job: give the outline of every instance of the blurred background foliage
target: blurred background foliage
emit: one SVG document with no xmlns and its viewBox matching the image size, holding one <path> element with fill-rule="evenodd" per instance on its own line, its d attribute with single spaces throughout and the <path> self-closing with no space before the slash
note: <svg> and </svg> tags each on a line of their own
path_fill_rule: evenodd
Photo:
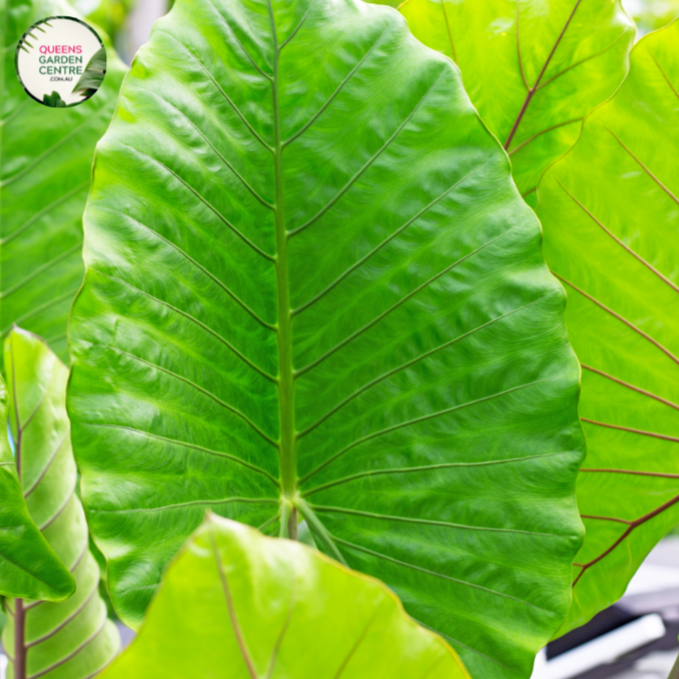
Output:
<svg viewBox="0 0 679 679">
<path fill-rule="evenodd" d="M 84 16 L 96 26 L 104 30 L 110 37 L 118 53 L 128 65 L 139 47 L 147 41 L 154 21 L 167 12 L 173 4 L 173 0 L 68 0 L 77 12 Z"/>
<path fill-rule="evenodd" d="M 637 25 L 638 31 L 637 39 L 641 37 L 645 34 L 663 27 L 679 16 L 679 0 L 623 0 L 623 5 L 628 14 L 632 17 Z"/>
<path fill-rule="evenodd" d="M 637 39 L 649 32 L 663 27 L 679 16 L 679 0 L 622 0 L 623 7 L 634 20 L 637 25 L 638 31 Z M 370 0 L 375 4 L 381 4 L 398 7 L 404 0 Z M 146 0 L 137 0 L 141 3 Z"/>
<path fill-rule="evenodd" d="M 139 47 L 131 34 L 135 32 L 133 22 L 153 16 L 157 9 L 150 13 L 146 11 L 146 5 L 158 4 L 152 0 L 70 0 L 75 9 L 109 34 L 118 50 L 129 63 L 133 55 L 132 48 Z M 638 38 L 649 32 L 663 27 L 679 16 L 679 0 L 622 0 L 624 8 L 637 24 L 638 30 Z M 397 7 L 404 0 L 371 0 L 376 4 L 383 4 Z M 169 10 L 174 0 L 163 0 L 165 5 Z M 144 31 L 150 31 L 150 27 L 139 27 Z"/>
<path fill-rule="evenodd" d="M 120 32 L 128 29 L 128 18 L 131 11 L 138 2 L 142 3 L 146 0 L 72 0 L 71 5 L 81 14 L 108 33 L 108 34 L 116 45 Z"/>
</svg>

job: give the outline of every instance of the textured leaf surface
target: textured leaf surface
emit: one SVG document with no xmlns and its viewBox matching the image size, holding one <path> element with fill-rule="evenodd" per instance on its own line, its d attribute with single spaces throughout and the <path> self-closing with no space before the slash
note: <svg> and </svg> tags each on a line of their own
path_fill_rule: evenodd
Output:
<svg viewBox="0 0 679 679">
<path fill-rule="evenodd" d="M 586 524 L 586 540 L 576 559 L 573 607 L 564 630 L 583 623 L 600 610 L 617 600 L 650 549 L 679 521 L 679 247 L 679 177 L 675 169 L 679 150 L 679 22 L 642 39 L 632 51 L 630 75 L 613 99 L 586 118 L 581 139 L 565 157 L 549 169 L 540 185 L 538 213 L 545 229 L 545 253 L 550 267 L 562 279 L 569 296 L 566 318 L 570 337 L 583 367 L 583 389 L 580 408 L 589 447 L 578 487 L 578 502 Z"/>
<path fill-rule="evenodd" d="M 22 330 L 13 330 L 5 341 L 5 364 L 10 396 L 10 422 L 24 495 L 31 515 L 50 545 L 75 578 L 77 592 L 66 601 L 54 603 L 8 598 L 7 607 L 10 613 L 3 634 L 3 645 L 10 660 L 7 678 L 88 679 L 109 662 L 120 648 L 118 631 L 107 617 L 106 605 L 99 595 L 100 570 L 88 548 L 88 531 L 82 506 L 76 494 L 77 472 L 71 449 L 68 420 L 64 400 L 68 371 L 41 339 Z"/>
<path fill-rule="evenodd" d="M 89 100 L 77 106 L 54 109 L 39 103 L 27 95 L 15 73 L 15 53 L 18 40 L 35 21 L 51 16 L 75 16 L 69 4 L 58 0 L 7 0 L 0 7 L 0 49 L 4 49 L 0 87 L 0 266 L 0 337 L 5 338 L 14 322 L 46 339 L 62 360 L 67 361 L 66 322 L 70 306 L 83 277 L 82 250 L 82 215 L 89 186 L 94 146 L 109 124 L 125 68 L 113 51 L 109 49 L 107 74 L 100 90 Z"/>
<path fill-rule="evenodd" d="M 417 625 L 404 612 L 399 600 L 380 582 L 351 571 L 306 546 L 287 540 L 274 540 L 236 522 L 210 516 L 169 567 L 139 636 L 128 650 L 102 675 L 102 679 L 166 679 L 190 676 L 220 679 L 285 679 L 316 679 L 321 676 L 361 679 L 459 679 L 470 678 L 454 651 L 439 637 Z"/>
<path fill-rule="evenodd" d="M 629 51 L 635 32 L 633 23 L 622 9 L 619 0 L 408 0 L 400 8 L 415 36 L 425 44 L 451 56 L 460 67 L 466 89 L 484 121 L 508 151 L 511 158 L 514 178 L 520 191 L 531 205 L 535 204 L 535 189 L 543 171 L 576 141 L 585 115 L 614 92 L 627 72 Z"/>
<path fill-rule="evenodd" d="M 382 579 L 396 591 L 413 617 L 449 637 L 471 671 L 483 677 L 529 675 L 535 651 L 559 624 L 568 604 L 572 559 L 582 536 L 574 501 L 575 476 L 584 448 L 576 412 L 579 373 L 562 324 L 564 293 L 543 264 L 539 225 L 512 185 L 507 158 L 471 108 L 452 61 L 414 41 L 398 12 L 349 0 L 263 1 L 179 0 L 138 55 L 122 92 L 117 115 L 98 148 L 92 193 L 85 217 L 87 278 L 70 322 L 74 360 L 69 405 L 88 515 L 97 544 L 108 559 L 113 604 L 128 622 L 138 624 L 168 561 L 201 522 L 206 509 L 284 535 L 300 510 L 320 546 L 352 567 Z"/>
<path fill-rule="evenodd" d="M 73 593 L 75 584 L 72 576 L 61 563 L 31 518 L 26 506 L 7 434 L 7 393 L 5 384 L 0 376 L 0 595 L 28 597 L 38 599 L 61 600 Z"/>
</svg>

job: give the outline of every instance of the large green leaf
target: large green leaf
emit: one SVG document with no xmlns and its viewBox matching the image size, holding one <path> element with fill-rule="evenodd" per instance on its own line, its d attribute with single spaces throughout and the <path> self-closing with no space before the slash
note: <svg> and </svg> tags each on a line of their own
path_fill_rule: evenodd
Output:
<svg viewBox="0 0 679 679">
<path fill-rule="evenodd" d="M 628 53 L 635 31 L 633 23 L 624 12 L 618 0 L 407 0 L 401 7 L 415 36 L 427 45 L 450 55 L 460 66 L 466 89 L 484 121 L 508 151 L 511 158 L 514 178 L 521 193 L 534 206 L 536 185 L 543 171 L 576 141 L 584 116 L 613 93 L 625 76 L 628 66 Z"/>
<path fill-rule="evenodd" d="M 122 618 L 137 626 L 169 560 L 201 522 L 206 508 L 272 532 L 295 533 L 299 509 L 324 550 L 358 570 L 380 577 L 399 594 L 411 616 L 449 637 L 472 672 L 484 678 L 528 676 L 535 652 L 558 626 L 569 604 L 570 562 L 582 539 L 573 496 L 576 472 L 585 448 L 576 413 L 578 370 L 563 325 L 564 292 L 543 265 L 540 226 L 511 183 L 508 159 L 473 111 L 452 61 L 414 41 L 398 12 L 352 0 L 207 0 L 179 0 L 138 55 L 122 90 L 116 117 L 98 147 L 92 191 L 85 218 L 87 275 L 71 320 L 73 364 L 68 403 L 90 526 L 108 562 L 112 600 Z"/>
<path fill-rule="evenodd" d="M 44 106 L 28 96 L 15 74 L 15 53 L 18 40 L 35 21 L 54 15 L 73 16 L 74 12 L 65 0 L 7 0 L 0 7 L 0 50 L 4 51 L 0 86 L 0 338 L 5 338 L 14 322 L 44 337 L 63 360 L 67 362 L 66 323 L 69 308 L 83 277 L 82 250 L 82 215 L 89 186 L 94 146 L 110 122 L 125 67 L 109 47 L 107 72 L 102 86 L 95 96 L 78 106 L 56 109 Z"/>
<path fill-rule="evenodd" d="M 417 625 L 405 614 L 399 600 L 380 582 L 351 571 L 306 546 L 287 540 L 272 540 L 243 525 L 211 515 L 170 565 L 140 633 L 129 649 L 102 675 L 102 679 L 166 679 L 189 677 L 210 677 L 216 679 L 288 679 L 316 679 L 322 676 L 361 679 L 470 679 L 455 652 L 439 637 Z"/>
<path fill-rule="evenodd" d="M 7 393 L 5 384 L 0 376 L 0 596 L 18 596 L 38 599 L 63 600 L 76 590 L 73 577 L 59 560 L 31 518 L 24 499 L 14 459 L 7 436 Z M 22 442 L 20 438 L 15 445 L 20 463 Z"/>
<path fill-rule="evenodd" d="M 679 522 L 679 229 L 679 176 L 675 168 L 679 150 L 679 23 L 642 39 L 633 49 L 629 77 L 612 100 L 592 113 L 584 124 L 582 137 L 568 154 L 548 171 L 540 185 L 538 213 L 545 228 L 545 252 L 549 264 L 568 290 L 567 327 L 583 369 L 583 389 L 580 407 L 588 443 L 588 453 L 578 485 L 578 500 L 587 528 L 587 538 L 576 560 L 573 608 L 563 631 L 583 623 L 602 608 L 617 600 L 647 553 L 668 530 Z"/>
<path fill-rule="evenodd" d="M 76 493 L 77 473 L 70 444 L 69 425 L 64 402 L 68 370 L 50 350 L 43 340 L 22 330 L 14 329 L 5 341 L 5 368 L 8 378 L 11 434 L 16 442 L 22 487 L 30 513 L 49 544 L 74 576 L 77 588 L 73 596 L 61 604 L 21 599 L 8 599 L 6 603 L 10 615 L 3 633 L 3 645 L 9 657 L 8 679 L 44 678 L 49 679 L 87 679 L 109 662 L 119 650 L 120 640 L 115 626 L 108 620 L 106 606 L 99 594 L 100 570 L 88 547 L 88 531 L 82 507 Z"/>
</svg>

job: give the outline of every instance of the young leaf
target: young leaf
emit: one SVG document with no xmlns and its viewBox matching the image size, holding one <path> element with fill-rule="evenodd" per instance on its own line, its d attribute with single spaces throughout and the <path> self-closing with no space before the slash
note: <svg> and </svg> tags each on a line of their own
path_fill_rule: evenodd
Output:
<svg viewBox="0 0 679 679">
<path fill-rule="evenodd" d="M 581 139 L 565 157 L 549 170 L 540 184 L 538 213 L 545 229 L 545 252 L 549 265 L 565 284 L 569 297 L 566 317 L 570 337 L 583 368 L 583 389 L 580 407 L 588 442 L 588 453 L 578 485 L 578 501 L 587 529 L 586 540 L 576 559 L 573 607 L 562 632 L 581 624 L 619 598 L 649 550 L 679 521 L 679 280 L 678 256 L 679 182 L 675 166 L 679 150 L 679 22 L 642 39 L 633 49 L 629 76 L 613 99 L 586 118 Z"/>
<path fill-rule="evenodd" d="M 16 75 L 15 52 L 18 40 L 33 23 L 48 16 L 75 16 L 72 7 L 60 0 L 8 0 L 0 5 L 0 53 L 4 54 L 0 68 L 0 252 L 0 339 L 6 337 L 14 322 L 44 337 L 62 360 L 67 361 L 66 322 L 69 309 L 83 276 L 82 257 L 82 215 L 89 186 L 94 148 L 110 121 L 125 68 L 110 47 L 108 55 L 108 72 L 101 88 L 90 100 L 76 106 L 51 108 L 34 101 L 24 90 Z"/>
<path fill-rule="evenodd" d="M 74 593 L 75 585 L 73 577 L 59 560 L 31 518 L 26 506 L 7 434 L 7 393 L 5 384 L 0 376 L 0 595 L 38 599 L 62 600 Z M 21 442 L 19 442 L 19 456 L 21 452 Z"/>
<path fill-rule="evenodd" d="M 542 172 L 575 142 L 579 134 L 583 117 L 615 91 L 627 72 L 629 50 L 635 34 L 634 24 L 622 9 L 620 1 L 560 0 L 407 0 L 400 8 L 415 36 L 427 45 L 451 56 L 461 68 L 464 84 L 481 117 L 507 150 L 511 158 L 514 178 L 520 191 L 531 205 L 535 204 L 535 189 Z"/>
<path fill-rule="evenodd" d="M 44 678 L 49 679 L 87 679 L 111 661 L 119 649 L 120 641 L 116 628 L 107 618 L 106 606 L 99 595 L 100 570 L 88 547 L 88 530 L 81 504 L 76 494 L 77 472 L 70 445 L 69 425 L 64 402 L 68 371 L 41 339 L 22 330 L 14 329 L 5 341 L 5 369 L 8 379 L 11 433 L 16 444 L 16 453 L 24 495 L 31 515 L 49 544 L 72 573 L 77 587 L 75 594 L 63 603 L 52 603 L 20 599 L 8 599 L 6 603 L 10 615 L 3 633 L 3 644 L 10 661 L 8 679 Z"/>
<path fill-rule="evenodd" d="M 570 563 L 582 537 L 574 500 L 574 482 L 584 446 L 576 411 L 579 372 L 562 324 L 564 294 L 543 263 L 539 225 L 511 182 L 508 159 L 473 111 L 452 61 L 413 40 L 402 17 L 390 9 L 348 0 L 275 0 L 179 0 L 135 59 L 111 127 L 100 144 L 85 222 L 87 275 L 70 323 L 73 359 L 69 406 L 91 529 L 108 562 L 111 597 L 120 616 L 137 626 L 167 563 L 202 520 L 206 508 L 255 526 L 294 535 L 300 511 L 321 548 L 352 567 L 382 579 L 396 591 L 413 617 L 450 638 L 472 672 L 484 677 L 528 677 L 536 651 L 557 627 L 569 604 Z"/>
<path fill-rule="evenodd" d="M 185 676 L 239 679 L 281 679 L 293 676 L 297 679 L 315 679 L 320 676 L 362 679 L 423 679 L 470 679 L 457 655 L 442 639 L 419 626 L 405 614 L 399 600 L 382 583 L 349 570 L 306 546 L 287 540 L 272 540 L 241 524 L 210 515 L 170 565 L 140 633 L 129 649 L 102 675 L 102 679 L 149 679 Z"/>
</svg>

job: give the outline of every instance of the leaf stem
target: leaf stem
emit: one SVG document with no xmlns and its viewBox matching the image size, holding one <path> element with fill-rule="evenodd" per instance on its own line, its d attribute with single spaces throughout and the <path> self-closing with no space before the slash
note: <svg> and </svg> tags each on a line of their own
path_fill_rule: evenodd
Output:
<svg viewBox="0 0 679 679">
<path fill-rule="evenodd" d="M 339 549 L 332 538 L 330 534 L 308 504 L 300 498 L 296 502 L 298 508 L 301 514 L 314 534 L 318 536 L 335 559 L 347 567 L 347 563 Z"/>
<path fill-rule="evenodd" d="M 297 507 L 293 506 L 290 512 L 288 519 L 288 528 L 287 530 L 289 539 L 294 540 L 298 540 L 298 511 Z"/>
<path fill-rule="evenodd" d="M 14 671 L 13 675 L 15 679 L 26 679 L 26 656 L 25 633 L 25 622 L 26 612 L 21 598 L 16 598 L 15 603 L 14 628 Z"/>
<path fill-rule="evenodd" d="M 279 536 L 279 538 L 289 538 L 289 522 L 291 511 L 291 505 L 287 502 L 284 501 L 281 508 Z"/>
<path fill-rule="evenodd" d="M 15 602 L 14 627 L 14 670 L 13 675 L 15 679 L 26 679 L 26 662 L 27 650 L 25 640 L 25 631 L 26 609 L 23 604 L 23 599 L 17 598 Z M 17 434 L 15 445 L 15 459 L 17 474 L 21 484 L 22 478 L 22 440 L 23 428 L 19 414 L 19 405 L 16 384 L 17 380 L 14 356 L 14 338 L 10 337 L 9 350 L 11 362 L 11 376 L 13 404 Z"/>
</svg>

